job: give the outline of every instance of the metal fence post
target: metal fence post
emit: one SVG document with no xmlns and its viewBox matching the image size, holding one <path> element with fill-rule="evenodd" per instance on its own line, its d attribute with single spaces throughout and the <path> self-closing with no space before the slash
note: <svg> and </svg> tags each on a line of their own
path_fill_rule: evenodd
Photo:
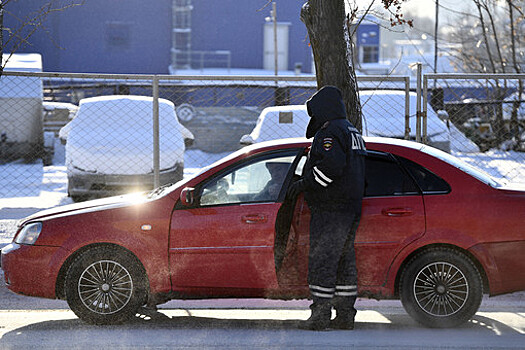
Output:
<svg viewBox="0 0 525 350">
<path fill-rule="evenodd" d="M 159 77 L 155 75 L 152 80 L 153 102 L 153 169 L 154 179 L 153 183 L 155 188 L 160 187 L 160 166 L 159 133 L 160 135 L 159 128 Z"/>
<path fill-rule="evenodd" d="M 428 80 L 426 76 L 423 76 L 423 95 L 422 122 L 422 142 L 427 145 L 427 117 L 428 95 Z"/>
<path fill-rule="evenodd" d="M 404 139 L 409 140 L 410 138 L 410 130 L 411 132 L 410 125 L 410 77 L 404 77 L 405 83 L 405 134 Z"/>
<path fill-rule="evenodd" d="M 422 117 L 421 108 L 421 92 L 422 88 L 421 85 L 422 67 L 422 63 L 418 62 L 417 65 L 417 92 L 416 125 L 416 142 L 421 142 L 421 115 Z"/>
</svg>

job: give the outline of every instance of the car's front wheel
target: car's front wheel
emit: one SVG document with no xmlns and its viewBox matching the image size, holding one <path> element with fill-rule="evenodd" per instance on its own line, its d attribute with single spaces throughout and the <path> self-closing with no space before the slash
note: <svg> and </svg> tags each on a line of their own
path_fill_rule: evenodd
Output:
<svg viewBox="0 0 525 350">
<path fill-rule="evenodd" d="M 86 251 L 75 258 L 66 275 L 66 299 L 71 309 L 80 319 L 92 324 L 112 324 L 121 323 L 133 317 L 141 306 L 145 303 L 147 295 L 147 280 L 142 266 L 132 254 L 110 246 L 97 246 Z"/>
<path fill-rule="evenodd" d="M 470 259 L 463 253 L 447 248 L 436 248 L 419 254 L 412 258 L 403 270 L 400 283 L 400 297 L 406 311 L 417 321 L 429 327 L 442 328 L 454 327 L 467 321 L 476 313 L 481 303 L 483 291 L 483 284 L 479 271 Z"/>
</svg>

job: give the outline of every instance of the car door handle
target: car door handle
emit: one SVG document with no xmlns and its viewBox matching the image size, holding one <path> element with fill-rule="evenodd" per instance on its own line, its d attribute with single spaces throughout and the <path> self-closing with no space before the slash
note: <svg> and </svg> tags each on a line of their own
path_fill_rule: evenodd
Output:
<svg viewBox="0 0 525 350">
<path fill-rule="evenodd" d="M 402 217 L 409 216 L 413 215 L 413 212 L 411 208 L 388 208 L 382 210 L 382 215 L 388 216 L 391 217 Z"/>
<path fill-rule="evenodd" d="M 267 222 L 267 216 L 263 214 L 252 214 L 248 215 L 242 216 L 242 221 L 248 224 L 265 223 Z"/>
</svg>

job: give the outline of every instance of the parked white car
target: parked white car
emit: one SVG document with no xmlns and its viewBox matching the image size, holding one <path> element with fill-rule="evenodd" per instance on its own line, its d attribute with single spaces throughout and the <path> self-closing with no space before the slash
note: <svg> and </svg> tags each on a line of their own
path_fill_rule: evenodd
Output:
<svg viewBox="0 0 525 350">
<path fill-rule="evenodd" d="M 363 135 L 368 136 L 377 136 L 390 137 L 402 139 L 405 134 L 405 91 L 376 90 L 374 91 L 360 91 L 360 97 L 363 114 Z M 303 137 L 310 118 L 307 113 L 306 105 L 290 105 L 288 106 L 268 107 L 261 112 L 255 127 L 250 134 L 243 136 L 240 141 L 241 145 L 246 145 L 269 140 L 294 137 Z M 445 121 L 441 120 L 429 105 L 427 109 L 427 135 L 430 145 L 448 152 L 452 151 L 475 152 L 480 150 L 475 144 L 462 134 L 451 124 L 447 125 Z M 410 137 L 415 140 L 416 120 L 416 100 L 418 96 L 414 93 L 410 93 L 409 105 L 410 111 L 409 125 L 411 130 Z"/>
<path fill-rule="evenodd" d="M 73 120 L 60 130 L 60 139 L 66 139 L 66 162 L 68 178 L 68 193 L 75 200 L 150 189 L 153 187 L 153 103 L 152 97 L 119 95 L 87 98 L 80 101 L 78 110 Z M 159 99 L 160 147 L 160 184 L 177 182 L 183 178 L 185 142 L 190 144 L 193 140 L 192 133 L 179 123 L 173 103 L 164 99 Z"/>
</svg>

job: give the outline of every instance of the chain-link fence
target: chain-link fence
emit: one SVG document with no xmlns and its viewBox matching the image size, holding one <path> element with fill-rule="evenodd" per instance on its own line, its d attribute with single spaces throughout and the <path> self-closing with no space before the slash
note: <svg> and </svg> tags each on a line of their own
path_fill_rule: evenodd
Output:
<svg viewBox="0 0 525 350">
<path fill-rule="evenodd" d="M 158 184 L 176 181 L 242 146 L 240 141 L 259 142 L 260 131 L 253 131 L 257 124 L 267 128 L 268 135 L 304 136 L 305 119 L 291 112 L 290 105 L 302 105 L 317 90 L 313 77 L 275 77 L 112 75 L 5 72 L 0 81 L 0 198 L 49 195 L 62 196 L 68 194 L 78 199 L 93 195 L 102 196 L 115 193 L 150 188 Z M 521 77 L 494 80 L 506 88 L 505 93 L 494 88 L 486 78 L 485 90 L 492 93 L 470 98 L 476 89 L 455 88 L 458 82 L 483 83 L 480 78 L 452 80 L 433 75 L 427 89 L 436 81 L 436 87 L 429 89 L 428 98 L 422 99 L 422 92 L 411 91 L 410 77 L 358 77 L 363 115 L 363 134 L 371 136 L 384 136 L 418 140 L 460 156 L 497 176 L 525 183 L 525 171 L 514 164 L 524 163 L 523 140 L 525 110 L 516 102 L 521 101 Z M 501 111 L 501 115 L 478 112 L 469 115 L 469 111 Z M 281 106 L 273 115 L 266 107 Z M 482 136 L 489 123 L 491 136 Z M 265 119 L 277 118 L 274 123 L 265 123 Z M 498 116 L 499 123 L 491 122 Z"/>
<path fill-rule="evenodd" d="M 437 110 L 444 111 L 440 117 L 455 132 L 451 134 L 451 140 L 460 144 L 457 150 L 459 156 L 497 177 L 501 177 L 518 182 L 525 182 L 525 124 L 525 93 L 524 88 L 525 74 L 428 74 L 423 77 L 423 104 L 428 103 L 429 110 Z M 477 153 L 481 156 L 470 155 L 466 152 Z M 476 147 L 471 147 L 472 142 Z"/>
</svg>

